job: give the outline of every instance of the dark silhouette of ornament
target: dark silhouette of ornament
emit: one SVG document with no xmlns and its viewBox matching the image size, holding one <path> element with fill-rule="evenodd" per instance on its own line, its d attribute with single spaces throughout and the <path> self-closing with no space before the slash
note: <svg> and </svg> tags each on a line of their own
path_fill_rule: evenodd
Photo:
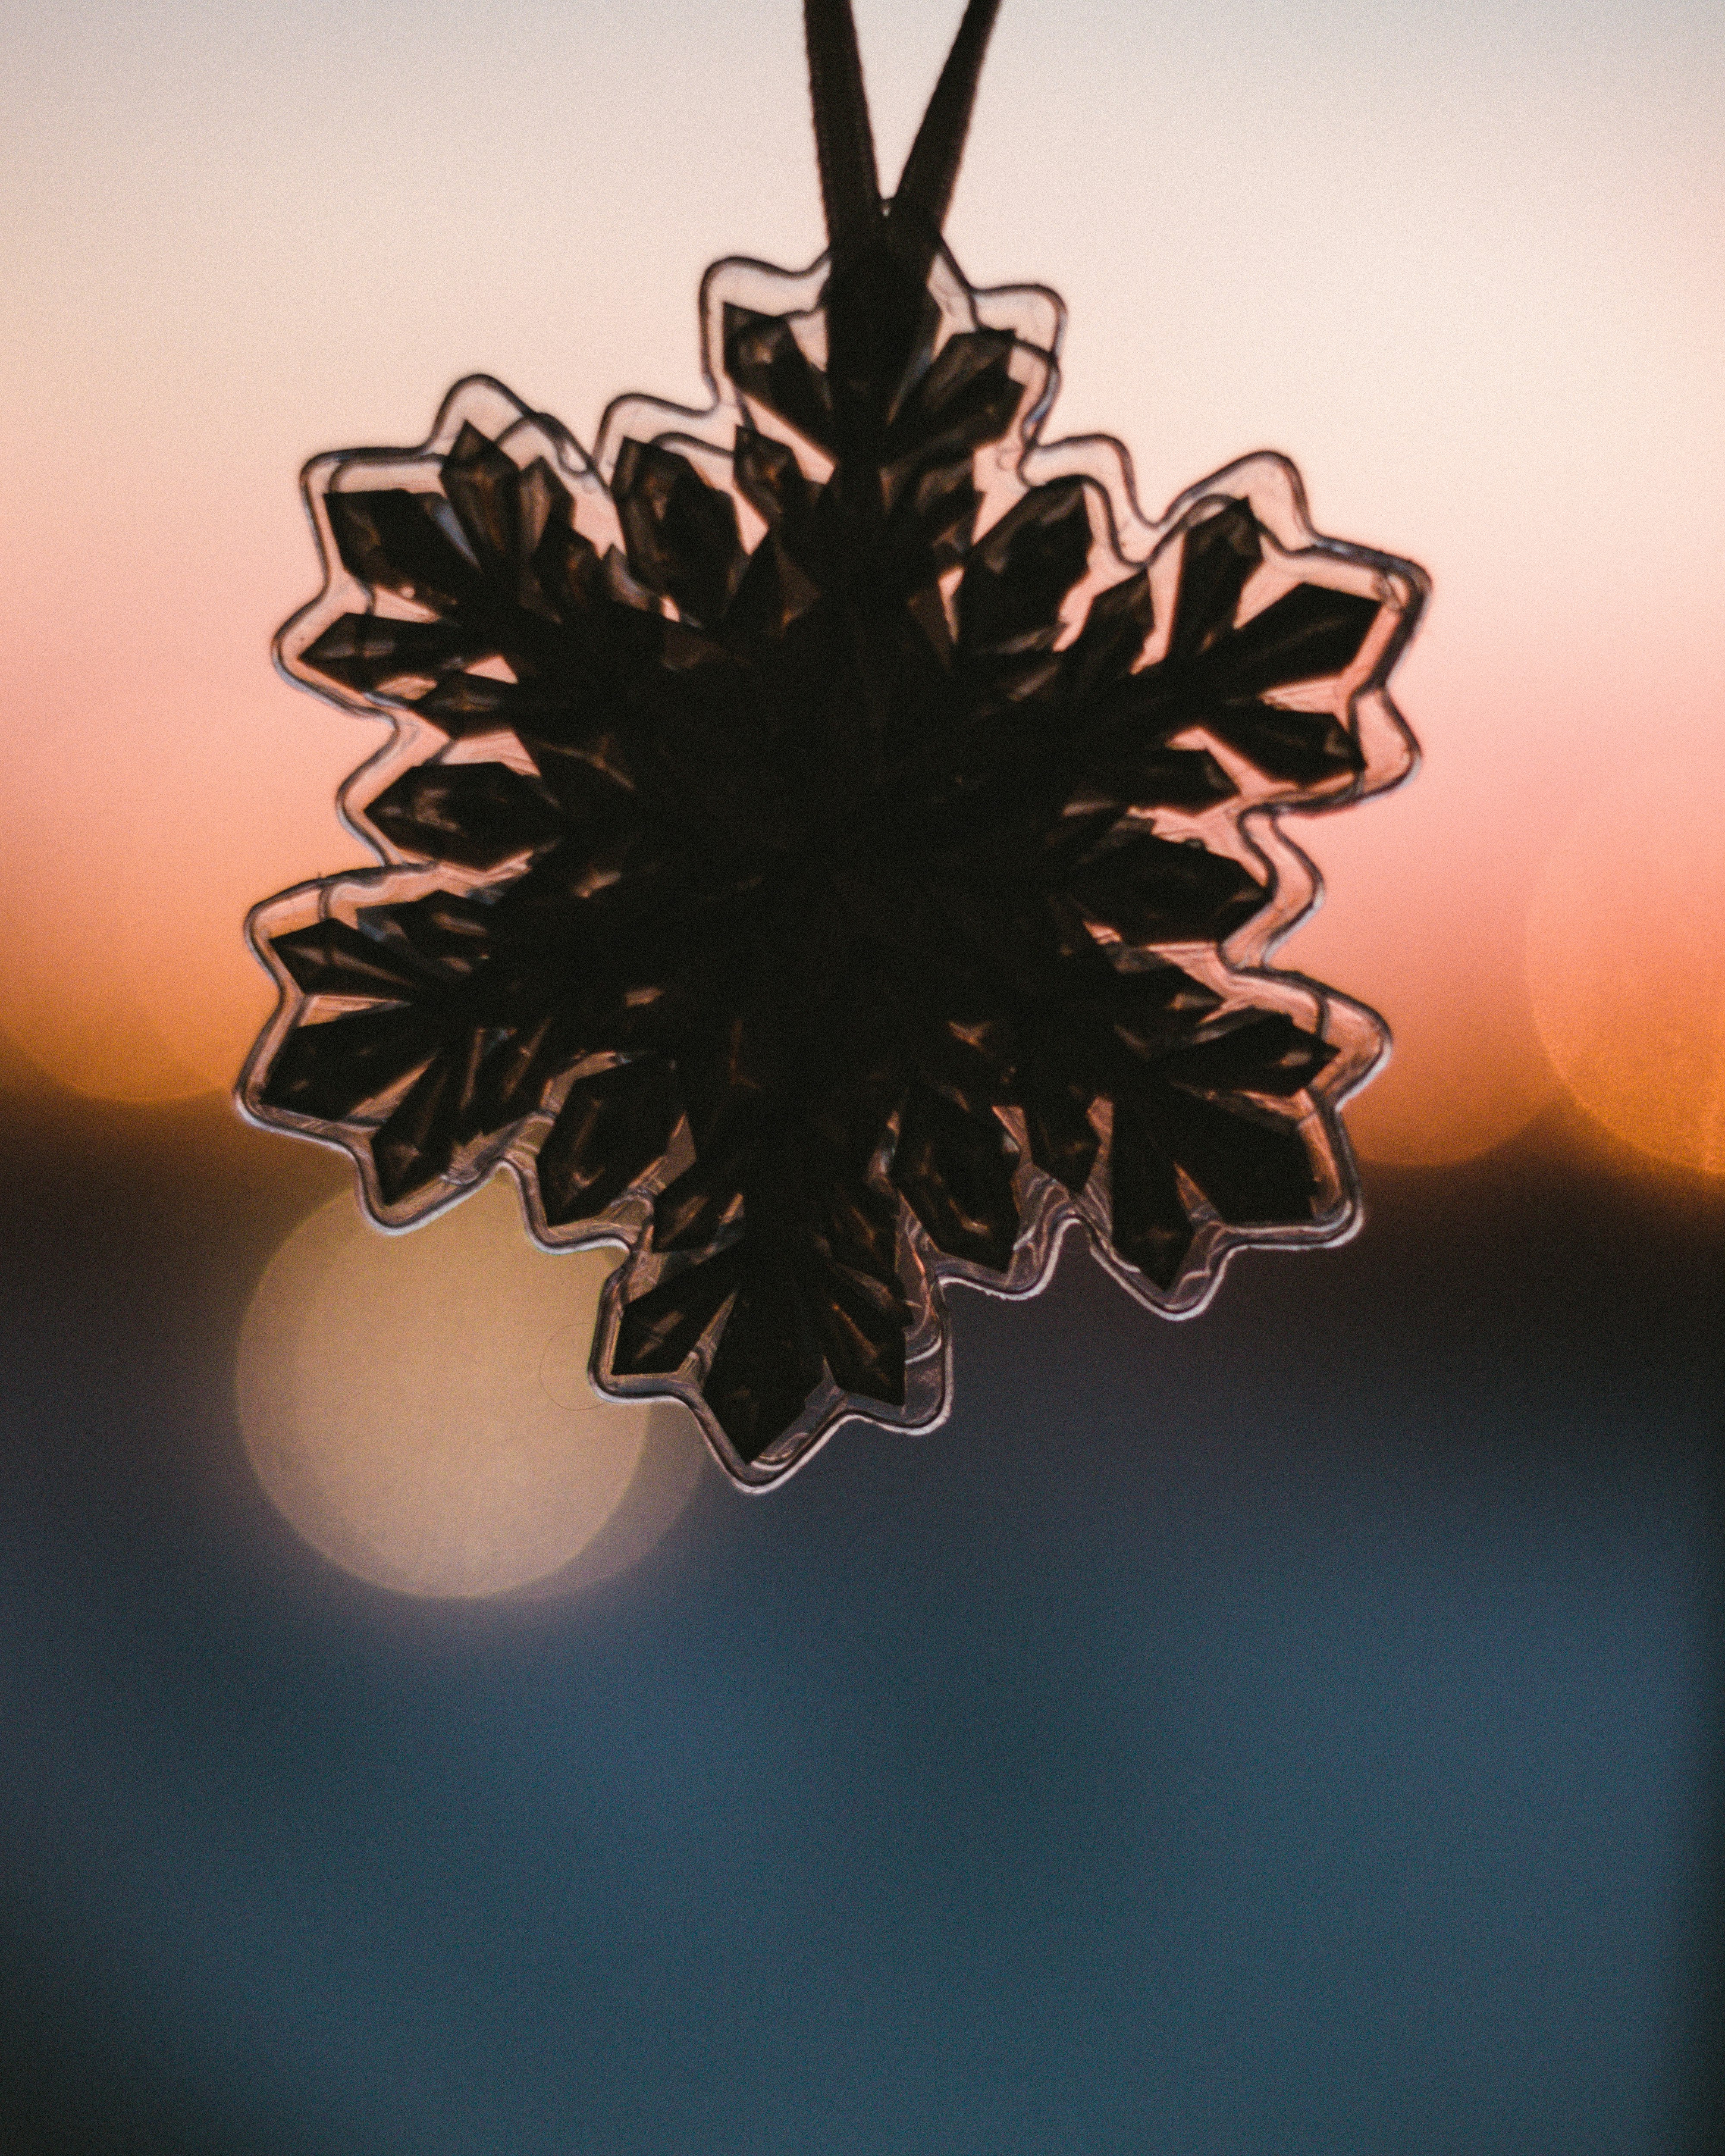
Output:
<svg viewBox="0 0 1725 2156">
<path fill-rule="evenodd" d="M 1073 1223 L 1130 1291 L 1168 1315 L 1195 1310 L 1241 1245 L 1333 1242 L 1355 1223 L 1358 1194 L 1336 1111 L 1383 1052 L 1384 1029 L 1367 1011 L 1266 962 L 1316 893 L 1278 813 L 1337 807 L 1404 777 L 1414 750 L 1384 689 L 1426 588 L 1411 564 L 1317 536 L 1284 459 L 1248 458 L 1144 519 L 1117 444 L 1043 442 L 1062 316 L 1045 290 L 971 290 L 939 239 L 994 7 L 972 0 L 895 198 L 881 201 L 845 0 L 809 0 L 806 18 L 829 253 L 802 275 L 730 261 L 707 273 L 701 304 L 709 411 L 624 398 L 608 413 L 593 454 L 489 380 L 461 384 L 422 449 L 320 458 L 305 480 L 328 581 L 279 640 L 291 678 L 393 726 L 391 742 L 343 790 L 343 813 L 387 865 L 301 887 L 258 909 L 251 934 L 282 995 L 241 1084 L 252 1116 L 347 1147 L 380 1222 L 416 1221 L 506 1163 L 545 1245 L 622 1242 L 593 1360 L 603 1391 L 682 1397 L 738 1482 L 770 1483 L 847 1416 L 922 1429 L 943 1414 L 948 1392 L 946 1283 L 1033 1293 Z"/>
</svg>

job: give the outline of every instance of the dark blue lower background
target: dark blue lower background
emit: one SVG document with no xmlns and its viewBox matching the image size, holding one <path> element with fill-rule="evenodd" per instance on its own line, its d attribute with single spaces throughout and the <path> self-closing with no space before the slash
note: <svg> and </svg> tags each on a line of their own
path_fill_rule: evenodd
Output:
<svg viewBox="0 0 1725 2156">
<path fill-rule="evenodd" d="M 18 2150 L 244 2150 L 247 2156 L 1640 2156 L 1703 2147 L 1717 2015 L 1721 1204 L 1584 1152 L 1555 1114 L 1512 1150 L 1455 1171 L 1369 1173 L 1370 1227 L 1342 1252 L 1241 1260 L 1206 1317 L 1170 1327 L 1131 1305 L 1071 1244 L 1050 1293 L 1029 1306 L 957 1298 L 956 1414 L 922 1443 L 848 1431 L 778 1495 L 747 1502 L 710 1476 L 670 1538 L 638 1570 L 572 1601 L 461 1608 L 403 1602 L 345 1579 L 293 1541 L 249 1481 L 229 1401 L 233 1342 L 256 1273 L 289 1226 L 342 1179 L 338 1163 L 233 1126 L 219 1106 L 103 1111 L 37 1089 L 3 1101 L 0 1561 L 0 2113 Z"/>
</svg>

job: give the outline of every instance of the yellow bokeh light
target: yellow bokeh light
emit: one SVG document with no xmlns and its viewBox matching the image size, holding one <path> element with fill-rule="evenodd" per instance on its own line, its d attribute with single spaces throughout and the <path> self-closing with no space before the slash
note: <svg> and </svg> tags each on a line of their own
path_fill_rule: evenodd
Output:
<svg viewBox="0 0 1725 2156">
<path fill-rule="evenodd" d="M 1528 918 L 1527 964 L 1531 998 L 1547 1052 L 1580 1104 L 1620 1137 L 1661 1158 L 1713 1174 L 1725 1173 L 1725 762 L 1675 762 L 1641 770 L 1595 800 L 1572 824 L 1548 855 Z"/>
<path fill-rule="evenodd" d="M 375 1584 L 417 1595 L 477 1598 L 566 1575 L 584 1552 L 605 1539 L 614 1571 L 662 1533 L 692 1483 L 693 1424 L 675 1462 L 656 1466 L 642 1520 L 614 1523 L 642 1466 L 650 1419 L 691 1420 L 680 1409 L 602 1402 L 584 1383 L 586 1348 L 614 1251 L 544 1254 L 526 1239 L 512 1186 L 501 1177 L 420 1229 L 393 1236 L 374 1229 L 346 1194 L 312 1214 L 281 1246 L 257 1286 L 242 1335 L 236 1388 L 248 1452 L 268 1494 L 292 1526 L 335 1563 Z"/>
</svg>

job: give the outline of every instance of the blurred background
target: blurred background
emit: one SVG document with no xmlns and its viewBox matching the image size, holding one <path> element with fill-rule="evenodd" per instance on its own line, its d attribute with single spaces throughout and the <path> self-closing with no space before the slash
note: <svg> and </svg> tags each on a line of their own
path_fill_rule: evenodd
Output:
<svg viewBox="0 0 1725 2156">
<path fill-rule="evenodd" d="M 1385 1012 L 1396 1055 L 1351 1111 L 1371 1219 L 1343 1251 L 1245 1259 L 1198 1324 L 1162 1325 L 1071 1249 L 1040 1303 L 957 1302 L 956 1414 L 925 1442 L 850 1430 L 768 1501 L 733 1496 L 676 1412 L 598 1409 L 581 1378 L 600 1263 L 533 1253 L 497 1188 L 406 1239 L 362 1227 L 339 1158 L 239 1124 L 226 1091 L 270 1000 L 239 927 L 256 898 L 358 860 L 331 800 L 378 736 L 273 677 L 268 638 L 317 582 L 295 475 L 316 450 L 421 439 L 449 383 L 482 369 L 587 439 L 619 391 L 700 401 L 694 297 L 718 254 L 802 264 L 821 242 L 795 1 L 306 0 L 290 12 L 64 0 L 0 28 L 5 255 L 0 622 L 0 2148 L 341 2156 L 1094 2153 L 1097 2156 L 1637 2156 L 1718 2146 L 1725 1750 L 1719 1315 L 1725 1273 L 1725 705 L 1721 686 L 1725 18 L 1702 0 L 1158 6 L 1005 0 L 948 237 L 973 282 L 1046 281 L 1070 309 L 1056 432 L 1111 431 L 1130 445 L 1147 510 L 1250 449 L 1296 459 L 1320 528 L 1424 562 L 1436 597 L 1396 687 L 1428 761 L 1409 790 L 1303 832 L 1329 890 L 1286 959 Z M 897 171 L 959 8 L 856 0 L 883 168 Z"/>
</svg>

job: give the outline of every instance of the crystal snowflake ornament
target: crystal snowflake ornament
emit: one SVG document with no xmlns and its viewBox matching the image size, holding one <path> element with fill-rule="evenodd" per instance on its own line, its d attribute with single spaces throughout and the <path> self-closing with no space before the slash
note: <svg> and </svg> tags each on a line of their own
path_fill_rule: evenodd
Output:
<svg viewBox="0 0 1725 2156">
<path fill-rule="evenodd" d="M 737 1483 L 775 1482 L 846 1418 L 926 1430 L 949 1402 L 948 1283 L 1022 1296 L 1042 1286 L 1071 1227 L 1131 1294 L 1167 1316 L 1195 1312 L 1241 1246 L 1335 1242 L 1356 1224 L 1358 1194 L 1337 1111 L 1384 1053 L 1384 1029 L 1363 1007 L 1268 963 L 1316 896 L 1315 875 L 1277 819 L 1379 793 L 1411 770 L 1415 750 L 1384 689 L 1427 588 L 1413 564 L 1318 536 L 1286 460 L 1250 456 L 1144 517 L 1118 444 L 1045 440 L 1063 316 L 1045 289 L 971 290 L 940 239 L 994 5 L 972 0 L 894 198 L 880 198 L 846 0 L 808 0 L 806 19 L 829 253 L 799 275 L 727 260 L 707 273 L 701 301 L 707 411 L 626 397 L 608 409 L 593 452 L 489 379 L 461 383 L 419 449 L 321 457 L 305 480 L 327 581 L 278 640 L 290 678 L 392 728 L 388 744 L 346 784 L 341 808 L 383 865 L 301 886 L 257 908 L 249 932 L 281 995 L 239 1089 L 250 1116 L 347 1149 L 375 1219 L 406 1227 L 507 1166 L 547 1248 L 622 1244 L 593 1348 L 593 1382 L 607 1394 L 683 1399 Z"/>
</svg>

